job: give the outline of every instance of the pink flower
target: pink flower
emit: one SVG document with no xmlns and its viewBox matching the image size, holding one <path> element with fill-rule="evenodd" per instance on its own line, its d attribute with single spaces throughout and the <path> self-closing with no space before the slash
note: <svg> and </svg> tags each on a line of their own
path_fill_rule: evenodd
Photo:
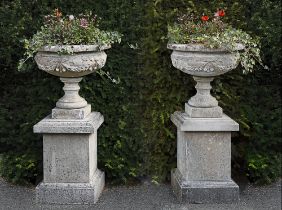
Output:
<svg viewBox="0 0 282 210">
<path fill-rule="evenodd" d="M 80 26 L 84 28 L 87 28 L 89 24 L 87 19 L 83 18 L 81 18 L 80 21 Z"/>
</svg>

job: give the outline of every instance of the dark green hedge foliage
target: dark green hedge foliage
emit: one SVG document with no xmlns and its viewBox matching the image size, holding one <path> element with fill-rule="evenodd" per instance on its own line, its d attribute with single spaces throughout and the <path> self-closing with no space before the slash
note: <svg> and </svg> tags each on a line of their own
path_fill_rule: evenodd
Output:
<svg viewBox="0 0 282 210">
<path fill-rule="evenodd" d="M 170 170 L 176 166 L 176 129 L 169 118 L 174 111 L 183 109 L 185 101 L 195 93 L 193 79 L 172 67 L 169 56 L 171 52 L 166 49 L 167 24 L 173 20 L 178 12 L 184 12 L 195 6 L 202 12 L 220 7 L 227 7 L 228 19 L 235 27 L 239 27 L 261 38 L 264 61 L 270 68 L 269 72 L 258 68 L 255 73 L 244 76 L 239 68 L 215 80 L 213 93 L 218 99 L 225 112 L 240 123 L 240 132 L 234 134 L 232 152 L 233 174 L 245 174 L 252 182 L 269 183 L 282 175 L 280 170 L 281 162 L 281 88 L 279 83 L 281 79 L 281 6 L 280 1 L 260 0 L 236 0 L 227 2 L 216 0 L 209 1 L 167 0 L 109 0 L 105 1 L 77 0 L 3 0 L 0 4 L 0 118 L 0 175 L 14 182 L 21 183 L 36 183 L 42 179 L 42 141 L 40 135 L 33 134 L 32 126 L 48 114 L 55 105 L 56 100 L 63 94 L 59 79 L 37 70 L 33 62 L 28 63 L 27 72 L 19 73 L 16 69 L 17 62 L 23 53 L 22 39 L 30 37 L 40 25 L 43 16 L 58 7 L 65 13 L 76 15 L 87 10 L 92 10 L 103 18 L 102 27 L 124 33 L 122 44 L 114 46 L 108 52 L 108 60 L 104 70 L 121 79 L 121 83 L 117 85 L 95 74 L 85 77 L 81 85 L 81 93 L 92 106 L 93 110 L 100 111 L 105 117 L 105 122 L 98 132 L 98 153 L 99 167 L 106 172 L 107 180 L 113 183 L 126 183 L 144 176 L 151 176 L 155 182 L 168 180 Z"/>
</svg>

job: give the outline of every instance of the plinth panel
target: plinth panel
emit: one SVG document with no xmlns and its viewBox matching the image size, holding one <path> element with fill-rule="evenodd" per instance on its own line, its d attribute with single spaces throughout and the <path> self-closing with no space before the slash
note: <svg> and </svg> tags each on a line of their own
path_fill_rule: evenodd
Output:
<svg viewBox="0 0 282 210">
<path fill-rule="evenodd" d="M 43 134 L 43 158 L 44 178 L 44 182 L 49 183 L 85 183 L 89 182 L 93 174 L 97 167 L 97 132 L 91 134 Z"/>
<path fill-rule="evenodd" d="M 178 130 L 177 135 L 177 167 L 180 172 L 185 180 L 229 180 L 231 176 L 231 132 L 183 132 Z"/>
</svg>

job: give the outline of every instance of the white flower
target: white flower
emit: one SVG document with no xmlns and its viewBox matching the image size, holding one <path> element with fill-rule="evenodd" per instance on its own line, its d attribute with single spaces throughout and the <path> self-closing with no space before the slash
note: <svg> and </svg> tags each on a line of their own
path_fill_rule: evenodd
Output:
<svg viewBox="0 0 282 210">
<path fill-rule="evenodd" d="M 70 21 L 74 20 L 74 16 L 73 15 L 69 15 L 69 19 Z"/>
</svg>

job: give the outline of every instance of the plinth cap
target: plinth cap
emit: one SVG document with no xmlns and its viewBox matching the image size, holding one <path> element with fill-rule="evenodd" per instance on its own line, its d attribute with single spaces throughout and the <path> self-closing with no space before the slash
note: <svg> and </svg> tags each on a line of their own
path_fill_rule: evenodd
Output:
<svg viewBox="0 0 282 210">
<path fill-rule="evenodd" d="M 98 112 L 91 112 L 86 118 L 78 120 L 72 119 L 52 119 L 50 114 L 45 118 L 36 124 L 33 128 L 34 133 L 94 133 L 101 125 L 104 121 L 104 118 L 102 114 Z"/>
<path fill-rule="evenodd" d="M 177 111 L 175 113 L 171 115 L 171 119 L 172 121 L 177 127 L 180 131 L 196 131 L 194 132 L 201 131 L 212 131 L 210 132 L 217 131 L 239 131 L 239 124 L 226 115 L 224 113 L 222 117 L 223 118 L 192 118 L 188 116 L 185 112 L 181 112 Z"/>
</svg>

